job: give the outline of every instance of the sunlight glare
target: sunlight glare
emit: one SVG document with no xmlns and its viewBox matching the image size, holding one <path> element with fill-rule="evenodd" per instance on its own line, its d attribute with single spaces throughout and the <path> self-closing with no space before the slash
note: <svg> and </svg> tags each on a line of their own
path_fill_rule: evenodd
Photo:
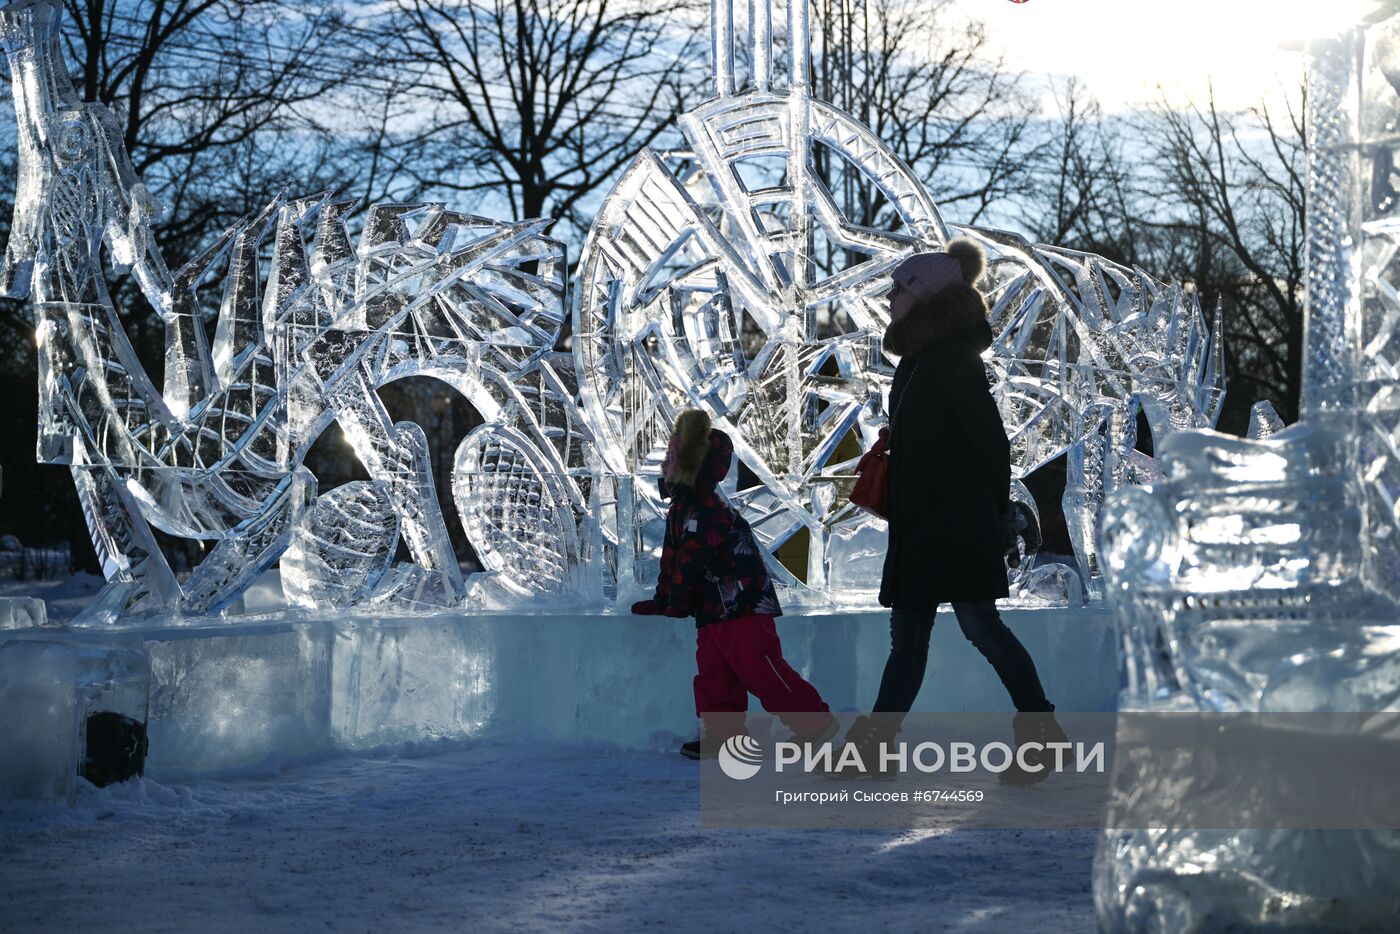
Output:
<svg viewBox="0 0 1400 934">
<path fill-rule="evenodd" d="M 1298 87 L 1303 71 L 1301 47 L 1306 38 L 1333 33 L 1377 5 L 1377 0 L 1287 0 L 1275 3 L 1234 0 L 1175 0 L 1169 3 L 1145 0 L 1029 0 L 1023 3 L 956 0 L 953 12 L 985 22 L 992 45 L 1006 52 L 1008 69 L 1024 71 L 1031 75 L 1078 76 L 1110 112 L 1154 101 L 1164 94 L 1175 101 L 1203 102 L 1213 86 L 1217 101 L 1225 108 L 1249 107 Z"/>
</svg>

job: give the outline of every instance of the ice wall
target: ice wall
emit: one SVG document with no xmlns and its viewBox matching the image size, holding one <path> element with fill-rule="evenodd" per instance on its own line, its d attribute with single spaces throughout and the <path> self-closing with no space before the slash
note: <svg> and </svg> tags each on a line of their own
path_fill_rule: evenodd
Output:
<svg viewBox="0 0 1400 934">
<path fill-rule="evenodd" d="M 87 718 L 101 712 L 119 714 L 141 723 L 147 719 L 150 673 L 146 653 L 138 648 L 105 642 L 87 643 L 56 631 L 29 629 L 5 633 L 16 638 L 0 642 L 0 794 L 19 797 L 71 798 L 85 761 Z"/>
<path fill-rule="evenodd" d="M 697 730 L 691 691 L 696 630 L 689 622 L 607 614 L 552 613 L 375 619 L 357 615 L 338 621 L 249 620 L 205 628 L 132 630 L 103 637 L 106 647 L 148 655 L 151 676 L 150 773 L 159 776 L 228 773 L 331 752 L 446 736 L 508 742 L 602 743 L 637 749 L 671 745 Z M 1005 619 L 1035 657 L 1048 692 L 1062 710 L 1110 710 L 1118 685 L 1113 656 L 1113 630 L 1104 611 L 1006 610 Z M 778 623 L 787 656 L 838 710 L 864 709 L 875 695 L 888 648 L 888 616 L 882 612 L 784 615 Z M 919 702 L 925 709 L 1010 711 L 1004 691 L 949 616 L 935 626 L 928 678 Z M 8 720 L 25 722 L 54 704 L 51 672 L 23 674 L 30 654 L 46 656 L 48 642 L 10 641 L 0 651 L 0 685 L 14 684 L 4 696 Z M 6 744 L 29 741 L 0 733 L 0 761 L 16 762 Z M 68 765 L 50 757 L 31 766 L 36 775 Z M 53 635 L 30 630 L 10 634 L 21 640 Z M 52 718 L 45 712 L 31 722 L 45 725 Z M 7 791 L 22 785 L 11 776 Z"/>
</svg>

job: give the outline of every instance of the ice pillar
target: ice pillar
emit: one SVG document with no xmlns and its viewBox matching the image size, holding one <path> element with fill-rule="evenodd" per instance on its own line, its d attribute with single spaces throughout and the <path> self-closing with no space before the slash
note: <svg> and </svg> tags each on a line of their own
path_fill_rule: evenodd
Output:
<svg viewBox="0 0 1400 934">
<path fill-rule="evenodd" d="M 750 0 L 750 26 L 752 50 L 752 84 L 755 91 L 762 93 L 770 89 L 772 81 L 772 15 L 771 0 Z"/>
<path fill-rule="evenodd" d="M 734 35 L 733 0 L 711 0 L 712 18 L 712 64 L 715 95 L 721 99 L 733 96 L 735 90 L 734 75 Z"/>
<path fill-rule="evenodd" d="M 1361 304 L 1359 270 L 1360 201 L 1357 180 L 1361 157 L 1353 145 L 1358 133 L 1359 78 L 1357 60 L 1362 48 L 1360 30 L 1348 30 L 1341 35 L 1311 43 L 1308 81 L 1307 146 L 1308 150 L 1306 239 L 1307 281 L 1301 409 L 1304 417 L 1350 407 L 1360 372 L 1360 336 Z"/>
</svg>

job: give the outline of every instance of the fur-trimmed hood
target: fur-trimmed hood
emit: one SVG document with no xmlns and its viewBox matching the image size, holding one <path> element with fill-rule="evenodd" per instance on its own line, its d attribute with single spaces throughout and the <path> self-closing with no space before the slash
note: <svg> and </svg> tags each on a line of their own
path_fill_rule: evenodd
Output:
<svg viewBox="0 0 1400 934">
<path fill-rule="evenodd" d="M 650 602 L 654 610 L 670 617 L 694 616 L 697 626 L 759 615 L 778 616 L 782 611 L 765 563 L 765 556 L 748 523 L 716 488 L 729 472 L 734 446 L 726 432 L 713 428 L 708 416 L 702 411 L 686 410 L 677 418 L 659 484 L 662 497 L 672 499 L 666 515 L 666 527 L 656 591 Z"/>
<path fill-rule="evenodd" d="M 699 409 L 689 409 L 680 413 L 675 424 L 662 471 L 662 492 L 664 497 L 678 487 L 684 487 L 700 492 L 712 492 L 727 476 L 732 458 L 734 444 L 725 432 L 713 428 L 708 414 Z"/>
<path fill-rule="evenodd" d="M 902 319 L 892 323 L 887 327 L 883 340 L 884 349 L 902 358 L 916 354 L 933 344 L 965 335 L 976 335 L 980 339 L 985 331 L 986 341 L 977 349 L 979 353 L 991 344 L 991 333 L 987 318 L 987 307 L 984 298 L 975 287 L 965 284 L 957 284 L 944 290 L 931 302 L 914 309 Z"/>
<path fill-rule="evenodd" d="M 884 336 L 883 345 L 887 351 L 901 357 L 917 354 L 932 344 L 966 335 L 974 337 L 979 353 L 991 344 L 991 333 L 987 321 L 988 305 L 975 284 L 985 269 L 985 256 L 979 245 L 966 237 L 948 242 L 946 249 L 947 254 L 957 260 L 961 268 L 963 281 L 945 287 L 932 298 L 916 306 L 902 319 L 889 325 Z"/>
</svg>

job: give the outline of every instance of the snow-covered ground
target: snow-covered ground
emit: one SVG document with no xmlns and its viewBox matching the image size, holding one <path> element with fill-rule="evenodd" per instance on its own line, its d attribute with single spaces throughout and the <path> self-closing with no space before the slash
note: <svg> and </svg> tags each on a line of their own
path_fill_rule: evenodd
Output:
<svg viewBox="0 0 1400 934">
<path fill-rule="evenodd" d="M 881 931 L 1093 931 L 1090 867 L 1096 834 L 1090 831 L 977 831 L 892 833 L 872 831 L 713 831 L 700 829 L 697 766 L 670 753 L 546 747 L 453 744 L 397 748 L 228 780 L 169 785 L 140 780 L 100 790 L 85 785 L 75 807 L 0 801 L 0 931 L 400 931 L 585 930 L 778 931 L 798 929 Z"/>
<path fill-rule="evenodd" d="M 701 829 L 698 767 L 669 751 L 618 751 L 612 746 L 530 745 L 457 741 L 403 746 L 307 763 L 287 748 L 267 760 L 284 764 L 220 779 L 140 780 L 101 790 L 84 784 L 75 805 L 0 800 L 0 931 L 424 931 L 561 930 L 627 931 L 647 927 L 706 932 L 801 929 L 879 931 L 1093 931 L 1090 870 L 1096 834 L 1090 831 L 725 831 Z M 51 622 L 68 621 L 101 589 L 102 578 L 81 574 L 55 581 L 0 581 L 0 594 L 44 597 Z M 687 666 L 689 648 L 651 648 Z M 688 673 L 660 678 L 672 694 Z M 860 630 L 883 648 L 882 632 Z M 823 684 L 836 684 L 838 672 L 827 671 Z"/>
<path fill-rule="evenodd" d="M 26 580 L 0 579 L 0 597 L 19 596 L 37 597 L 45 600 L 48 622 L 53 623 L 65 623 L 72 619 L 94 598 L 106 581 L 99 575 L 79 572 L 74 574 L 46 580 Z"/>
</svg>

